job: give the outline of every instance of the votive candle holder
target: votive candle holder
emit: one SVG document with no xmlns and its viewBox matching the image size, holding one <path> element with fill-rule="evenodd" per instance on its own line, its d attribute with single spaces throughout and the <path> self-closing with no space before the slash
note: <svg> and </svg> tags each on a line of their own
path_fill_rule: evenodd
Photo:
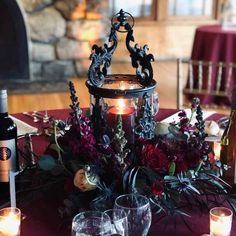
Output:
<svg viewBox="0 0 236 236">
<path fill-rule="evenodd" d="M 13 207 L 8 207 L 0 210 L 0 235 L 3 236 L 20 236 L 21 215 L 21 213 L 20 209 Z"/>
<path fill-rule="evenodd" d="M 210 210 L 210 235 L 213 236 L 230 236 L 232 224 L 233 213 L 230 209 L 223 207 L 215 207 Z"/>
</svg>

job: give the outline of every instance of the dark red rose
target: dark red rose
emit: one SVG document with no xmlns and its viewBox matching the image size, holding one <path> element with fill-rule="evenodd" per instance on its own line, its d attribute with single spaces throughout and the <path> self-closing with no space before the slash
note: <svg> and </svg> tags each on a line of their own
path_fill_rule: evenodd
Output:
<svg viewBox="0 0 236 236">
<path fill-rule="evenodd" d="M 151 189 L 152 194 L 157 195 L 161 195 L 164 191 L 164 187 L 162 183 L 158 180 L 156 181 L 152 184 Z"/>
<path fill-rule="evenodd" d="M 189 168 L 188 167 L 186 163 L 187 162 L 185 162 L 182 160 L 178 161 L 175 162 L 176 166 L 176 173 L 186 172 Z"/>
<path fill-rule="evenodd" d="M 185 155 L 185 159 L 184 159 L 189 168 L 194 168 L 199 165 L 201 157 L 201 152 L 197 149 L 190 149 L 188 150 L 187 150 Z"/>
<path fill-rule="evenodd" d="M 178 115 L 180 118 L 185 117 L 187 117 L 187 114 L 185 110 L 181 110 L 178 114 Z"/>
<path fill-rule="evenodd" d="M 144 166 L 147 166 L 156 171 L 162 172 L 166 172 L 168 170 L 169 166 L 169 161 L 167 158 L 167 157 L 164 152 L 160 149 L 156 147 L 152 144 L 148 144 L 144 145 L 141 155 L 141 161 Z"/>
<path fill-rule="evenodd" d="M 213 152 L 211 152 L 208 154 L 208 158 L 210 162 L 210 163 L 214 163 L 215 161 L 215 156 Z"/>
</svg>

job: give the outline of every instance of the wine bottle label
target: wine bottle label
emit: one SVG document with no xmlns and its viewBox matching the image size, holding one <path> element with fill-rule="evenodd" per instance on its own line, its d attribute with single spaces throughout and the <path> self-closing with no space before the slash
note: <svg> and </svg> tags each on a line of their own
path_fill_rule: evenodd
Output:
<svg viewBox="0 0 236 236">
<path fill-rule="evenodd" d="M 15 139 L 12 139 L 8 140 L 4 140 L 0 141 L 0 182 L 8 182 L 9 180 L 9 170 L 16 171 L 17 164 L 16 161 L 16 152 Z"/>
</svg>

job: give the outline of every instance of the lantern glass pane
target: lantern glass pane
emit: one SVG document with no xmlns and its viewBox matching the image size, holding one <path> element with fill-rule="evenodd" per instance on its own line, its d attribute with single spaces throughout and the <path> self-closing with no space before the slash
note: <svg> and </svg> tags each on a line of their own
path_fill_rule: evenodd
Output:
<svg viewBox="0 0 236 236">
<path fill-rule="evenodd" d="M 138 82 L 131 79 L 126 80 L 114 79 L 106 79 L 102 85 L 101 87 L 103 88 L 112 89 L 129 90 L 143 88 L 143 86 L 139 83 Z"/>
</svg>

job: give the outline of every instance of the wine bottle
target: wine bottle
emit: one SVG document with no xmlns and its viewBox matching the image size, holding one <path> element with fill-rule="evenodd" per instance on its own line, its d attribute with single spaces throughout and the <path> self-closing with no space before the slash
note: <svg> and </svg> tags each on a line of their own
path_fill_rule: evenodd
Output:
<svg viewBox="0 0 236 236">
<path fill-rule="evenodd" d="M 19 166 L 18 164 L 17 141 L 17 128 L 15 124 L 12 119 L 8 116 L 7 90 L 0 90 L 0 197 L 1 199 L 5 198 L 9 196 L 9 172 L 10 170 L 15 171 L 17 171 Z"/>
<path fill-rule="evenodd" d="M 227 170 L 223 170 L 223 179 L 228 183 L 233 186 L 235 185 L 236 187 L 236 166 L 235 168 L 236 162 L 236 138 L 235 140 L 236 134 L 236 87 L 235 87 L 232 92 L 232 101 L 231 110 L 228 122 L 221 139 L 221 149 L 220 158 L 222 165 L 227 166 Z"/>
</svg>

